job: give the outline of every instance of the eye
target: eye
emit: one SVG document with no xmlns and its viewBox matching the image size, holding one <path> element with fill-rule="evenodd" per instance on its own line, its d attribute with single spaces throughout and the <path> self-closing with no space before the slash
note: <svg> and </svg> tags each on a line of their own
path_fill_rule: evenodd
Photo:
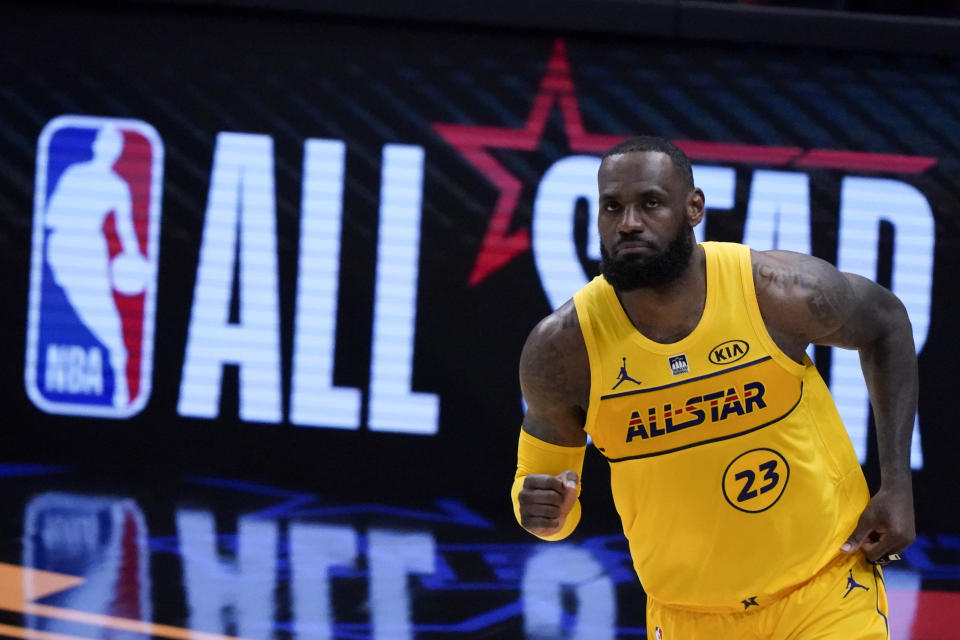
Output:
<svg viewBox="0 0 960 640">
<path fill-rule="evenodd" d="M 601 206 L 601 210 L 608 212 L 612 212 L 616 211 L 620 209 L 620 204 L 615 201 L 609 200 L 604 202 Z"/>
<path fill-rule="evenodd" d="M 644 206 L 648 208 L 654 208 L 660 205 L 660 200 L 651 197 L 644 200 Z"/>
</svg>

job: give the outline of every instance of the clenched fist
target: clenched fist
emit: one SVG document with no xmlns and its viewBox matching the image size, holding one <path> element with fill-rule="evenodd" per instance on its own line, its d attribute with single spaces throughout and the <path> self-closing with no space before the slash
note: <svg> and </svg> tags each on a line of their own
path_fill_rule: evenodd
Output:
<svg viewBox="0 0 960 640">
<path fill-rule="evenodd" d="M 569 470 L 554 476 L 543 474 L 532 474 L 525 477 L 523 486 L 518 496 L 521 525 L 529 532 L 539 536 L 548 536 L 557 532 L 562 528 L 567 516 L 577 499 L 577 473 Z"/>
</svg>

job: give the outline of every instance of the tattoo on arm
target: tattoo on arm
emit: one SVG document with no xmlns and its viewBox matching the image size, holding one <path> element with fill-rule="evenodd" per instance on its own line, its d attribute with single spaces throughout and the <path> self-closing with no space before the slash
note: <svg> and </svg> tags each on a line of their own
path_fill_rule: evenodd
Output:
<svg viewBox="0 0 960 640">
<path fill-rule="evenodd" d="M 752 266 L 753 266 L 754 275 L 758 285 L 765 288 L 773 284 L 776 284 L 778 280 L 778 272 L 765 264 L 755 262 Z"/>
<path fill-rule="evenodd" d="M 537 395 L 545 394 L 550 395 L 562 394 L 567 386 L 567 378 L 565 367 L 557 365 L 563 361 L 563 354 L 558 347 L 551 342 L 544 342 L 536 349 L 531 351 L 528 358 L 523 360 L 523 376 L 527 384 L 531 386 Z"/>
<path fill-rule="evenodd" d="M 585 346 L 572 305 L 562 308 L 537 325 L 529 337 L 520 358 L 520 378 L 522 390 L 527 402 L 527 410 L 524 420 L 524 428 L 528 433 L 548 442 L 568 446 L 581 446 L 585 440 L 584 423 L 586 406 L 589 401 L 589 367 Z"/>
<path fill-rule="evenodd" d="M 828 288 L 814 287 L 808 294 L 806 300 L 809 309 L 818 323 L 825 326 L 829 326 L 836 323 L 841 316 L 839 306 L 839 301 L 835 296 L 831 296 L 831 292 Z"/>
<path fill-rule="evenodd" d="M 780 301 L 803 300 L 815 326 L 807 327 L 822 336 L 824 331 L 830 332 L 842 324 L 850 313 L 849 304 L 852 293 L 846 280 L 841 274 L 820 268 L 813 262 L 778 266 L 762 263 L 754 263 L 753 268 L 757 288 L 769 292 L 774 299 Z"/>
<path fill-rule="evenodd" d="M 790 286 L 809 286 L 813 283 L 813 279 L 809 275 L 796 270 L 788 271 L 785 269 L 777 269 L 769 265 L 761 263 L 754 263 L 753 268 L 755 276 L 759 278 L 761 286 L 774 286 L 782 288 L 786 288 Z"/>
</svg>

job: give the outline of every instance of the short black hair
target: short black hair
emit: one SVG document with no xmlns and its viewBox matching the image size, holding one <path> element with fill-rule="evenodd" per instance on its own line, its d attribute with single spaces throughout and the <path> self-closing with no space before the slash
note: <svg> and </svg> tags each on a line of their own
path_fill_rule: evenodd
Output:
<svg viewBox="0 0 960 640">
<path fill-rule="evenodd" d="M 611 156 L 635 152 L 660 152 L 669 156 L 674 165 L 686 182 L 689 187 L 693 188 L 694 184 L 691 165 L 689 158 L 680 148 L 664 138 L 656 136 L 644 135 L 630 138 L 612 147 L 603 153 L 601 161 Z"/>
</svg>

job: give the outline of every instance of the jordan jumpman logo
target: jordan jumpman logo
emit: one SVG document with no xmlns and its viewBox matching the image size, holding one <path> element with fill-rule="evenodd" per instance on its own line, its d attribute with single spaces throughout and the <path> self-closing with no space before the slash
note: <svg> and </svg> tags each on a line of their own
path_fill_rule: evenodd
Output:
<svg viewBox="0 0 960 640">
<path fill-rule="evenodd" d="M 642 383 L 640 381 L 633 378 L 627 373 L 626 366 L 626 357 L 622 358 L 623 362 L 618 375 L 618 382 L 611 389 L 616 389 L 619 385 L 628 380 L 638 385 Z"/>
<path fill-rule="evenodd" d="M 852 569 L 850 569 L 848 578 L 847 583 L 847 590 L 843 597 L 845 598 L 856 588 L 860 588 L 869 591 L 869 588 L 861 584 L 856 582 L 852 575 Z"/>
</svg>

